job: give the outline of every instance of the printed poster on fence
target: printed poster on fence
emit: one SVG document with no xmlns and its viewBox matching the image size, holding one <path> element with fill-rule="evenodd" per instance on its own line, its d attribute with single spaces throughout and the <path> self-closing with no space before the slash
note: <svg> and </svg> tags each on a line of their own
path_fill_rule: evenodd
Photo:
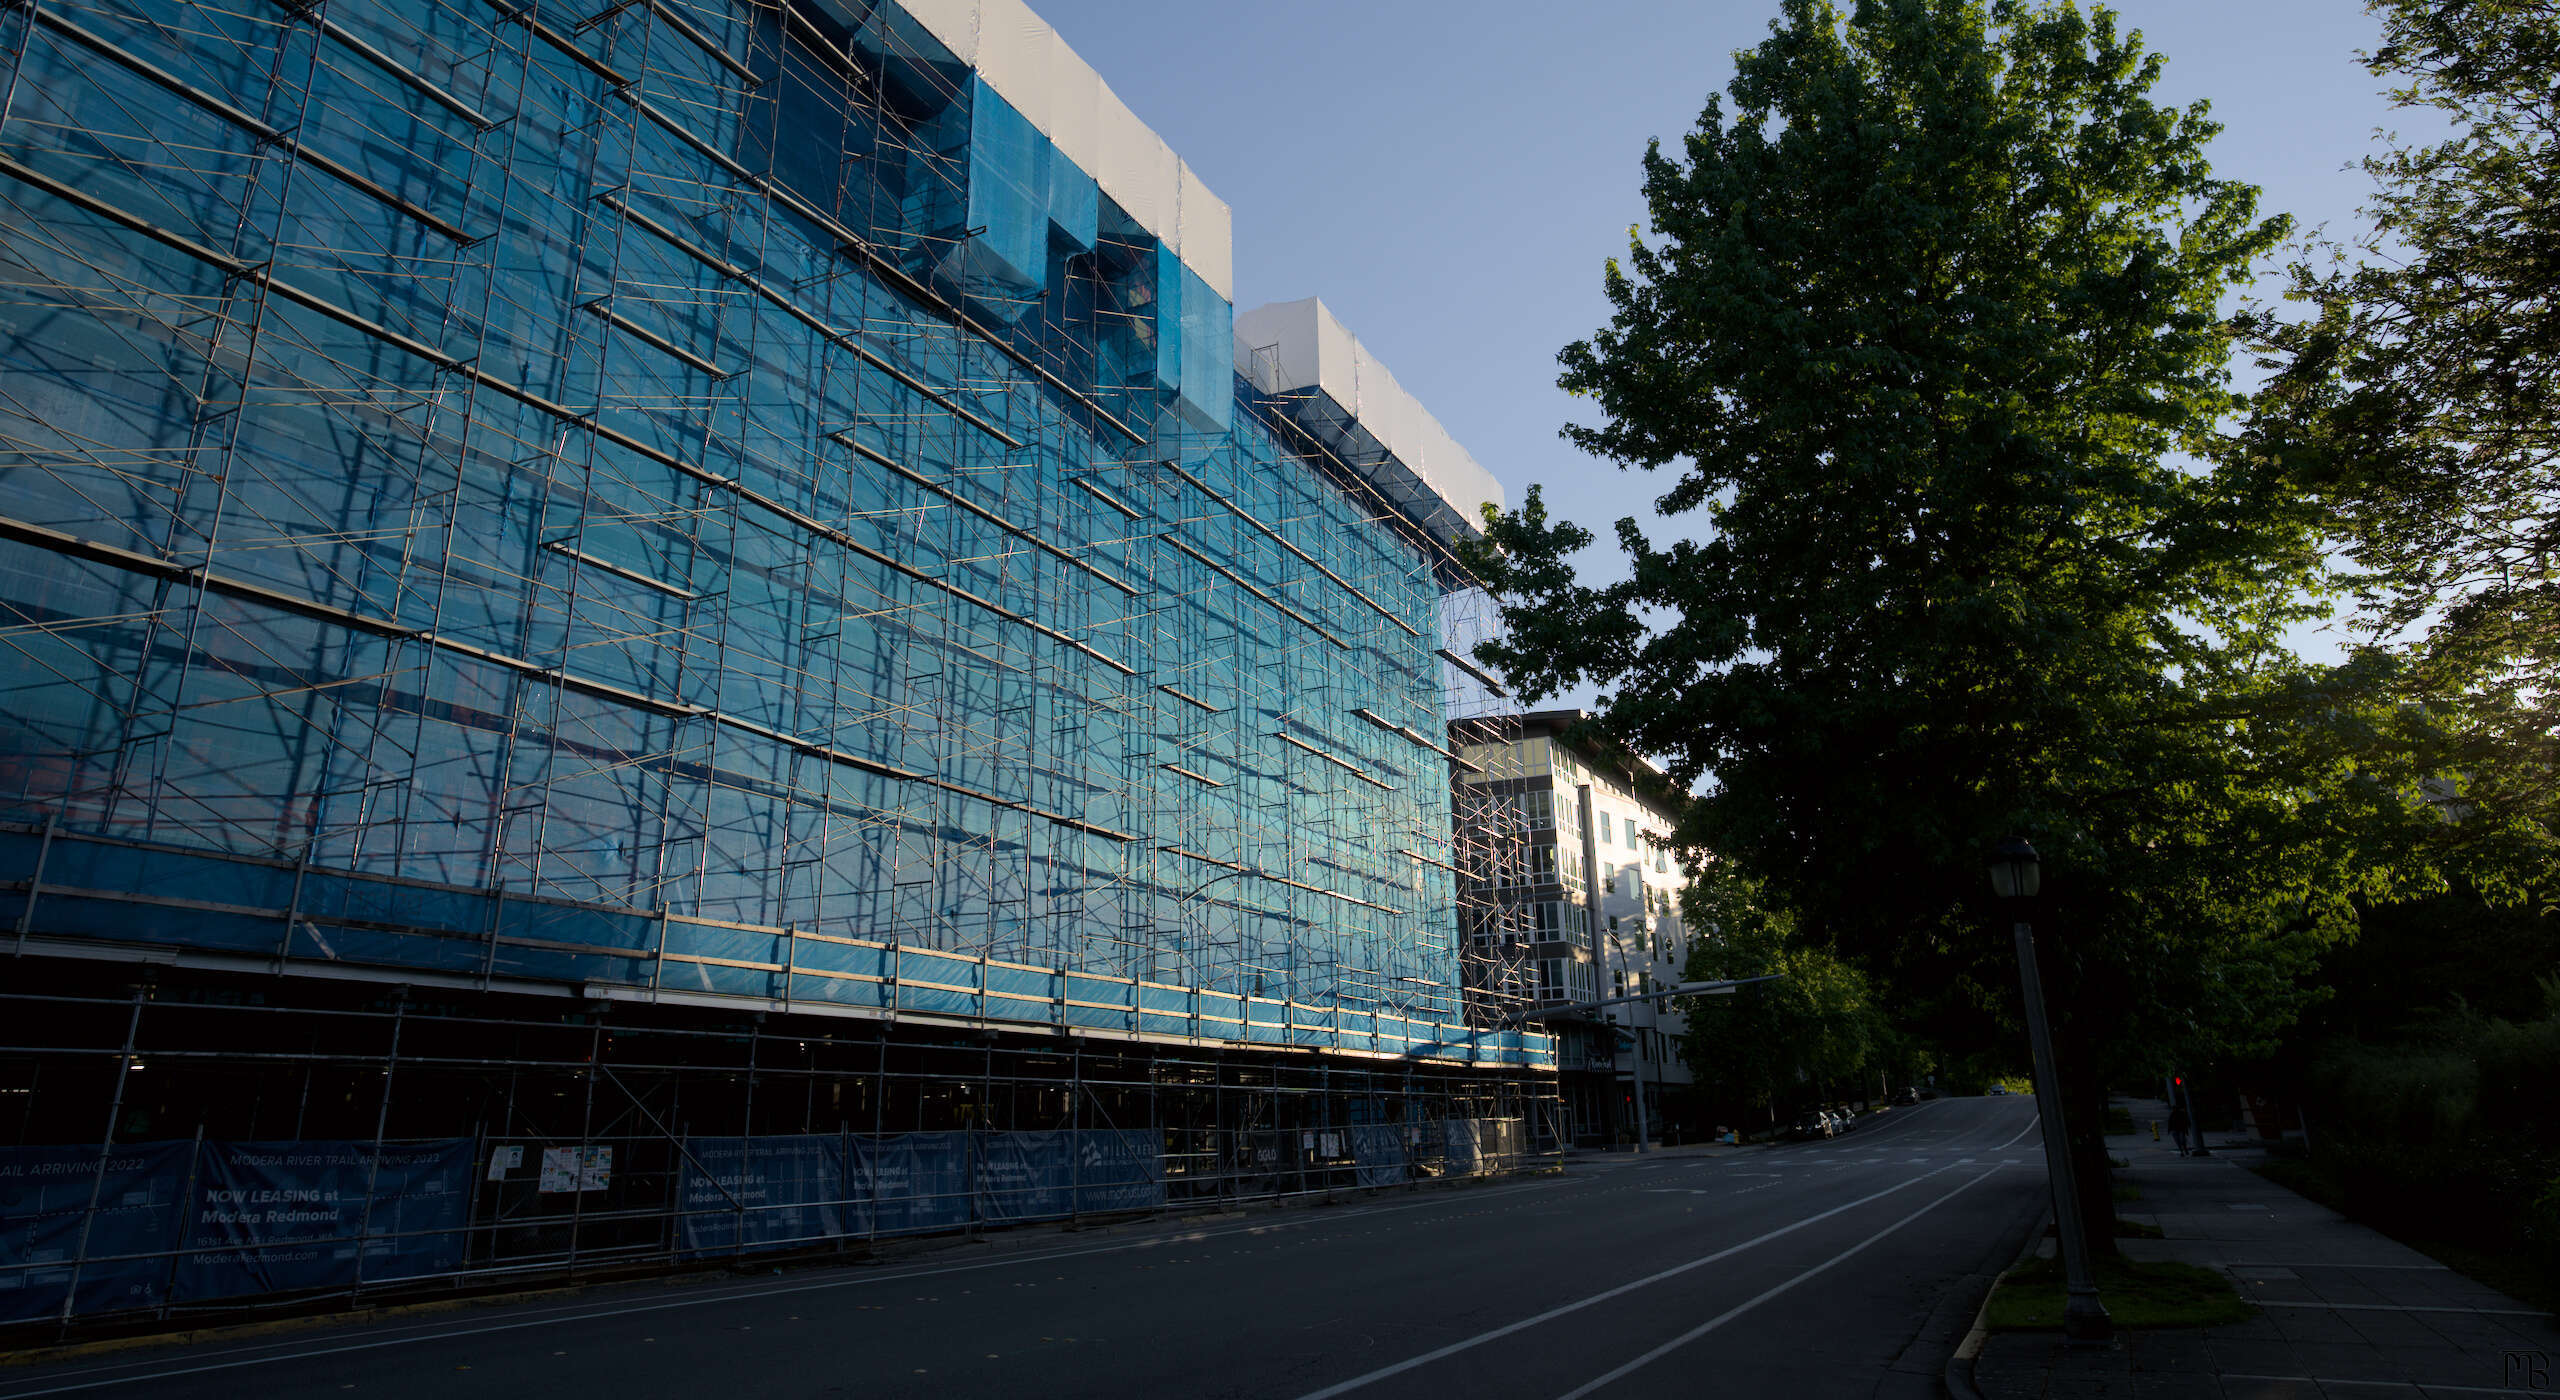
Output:
<svg viewBox="0 0 2560 1400">
<path fill-rule="evenodd" d="M 610 1189 L 614 1148 L 608 1145 L 573 1148 L 563 1147 L 542 1149 L 538 1191 L 544 1193 L 567 1193 Z"/>
</svg>

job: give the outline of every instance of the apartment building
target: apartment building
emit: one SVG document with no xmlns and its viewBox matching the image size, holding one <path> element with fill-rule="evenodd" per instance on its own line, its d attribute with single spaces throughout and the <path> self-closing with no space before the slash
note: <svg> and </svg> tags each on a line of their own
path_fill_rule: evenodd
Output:
<svg viewBox="0 0 2560 1400">
<path fill-rule="evenodd" d="M 1607 1003 L 1677 986 L 1691 939 L 1679 905 L 1689 875 L 1668 844 L 1683 797 L 1658 767 L 1598 734 L 1587 711 L 1564 709 L 1521 714 L 1516 736 L 1459 746 L 1455 820 L 1463 827 L 1516 832 L 1518 839 L 1480 843 L 1478 863 L 1462 871 L 1469 994 L 1482 1024 L 1536 1023 L 1557 1033 L 1561 1087 L 1577 1142 L 1632 1141 L 1640 1121 L 1656 1137 L 1679 1118 L 1683 1092 L 1694 1080 L 1679 1050 L 1686 1020 L 1664 1002 Z"/>
</svg>

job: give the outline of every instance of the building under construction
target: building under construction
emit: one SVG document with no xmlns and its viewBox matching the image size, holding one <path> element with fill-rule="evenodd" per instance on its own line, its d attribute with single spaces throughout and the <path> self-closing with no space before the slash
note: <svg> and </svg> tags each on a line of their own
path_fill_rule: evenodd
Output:
<svg viewBox="0 0 2560 1400">
<path fill-rule="evenodd" d="M 886 1235 L 1498 1170 L 1554 1141 L 1554 1043 L 1487 1008 L 1460 932 L 1515 913 L 1468 913 L 1454 873 L 1526 858 L 1517 819 L 1452 807 L 1458 750 L 1504 737 L 1499 692 L 1464 659 L 1491 616 L 1453 550 L 1500 489 L 1315 301 L 1231 315 L 1228 210 L 1073 51 L 1016 0 L 21 0 L 0 20 L 0 812 L 0 1324 L 57 1325 L 862 1241 Z"/>
</svg>

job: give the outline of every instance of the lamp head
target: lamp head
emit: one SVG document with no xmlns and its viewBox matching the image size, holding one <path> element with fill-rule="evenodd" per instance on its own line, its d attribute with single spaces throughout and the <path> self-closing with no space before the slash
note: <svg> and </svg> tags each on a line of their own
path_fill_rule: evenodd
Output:
<svg viewBox="0 0 2560 1400">
<path fill-rule="evenodd" d="M 2002 840 L 1993 855 L 1990 865 L 1990 876 L 1995 893 L 2002 899 L 2026 899 L 2035 897 L 2040 892 L 2040 862 L 2034 847 L 2023 838 L 2012 836 Z"/>
</svg>

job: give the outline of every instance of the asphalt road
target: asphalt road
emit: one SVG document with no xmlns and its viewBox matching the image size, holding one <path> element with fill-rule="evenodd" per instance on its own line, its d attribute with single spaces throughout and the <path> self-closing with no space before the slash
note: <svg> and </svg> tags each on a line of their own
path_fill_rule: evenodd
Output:
<svg viewBox="0 0 2560 1400">
<path fill-rule="evenodd" d="M 1577 1164 L 1563 1175 L 1379 1196 L 1354 1203 L 952 1246 L 888 1265 L 807 1270 L 748 1281 L 653 1283 L 230 1342 L 162 1346 L 79 1362 L 0 1370 L 0 1400 L 39 1396 L 603 1400 L 655 1397 L 1272 1397 L 1277 1400 L 1416 1396 L 1538 1400 L 1659 1396 L 1937 1396 L 1939 1368 L 1969 1323 L 1982 1278 L 2005 1264 L 2040 1206 L 2044 1179 L 2030 1098 L 1948 1099 L 1894 1112 L 1837 1141 L 1711 1157 L 1618 1157 Z"/>
</svg>

